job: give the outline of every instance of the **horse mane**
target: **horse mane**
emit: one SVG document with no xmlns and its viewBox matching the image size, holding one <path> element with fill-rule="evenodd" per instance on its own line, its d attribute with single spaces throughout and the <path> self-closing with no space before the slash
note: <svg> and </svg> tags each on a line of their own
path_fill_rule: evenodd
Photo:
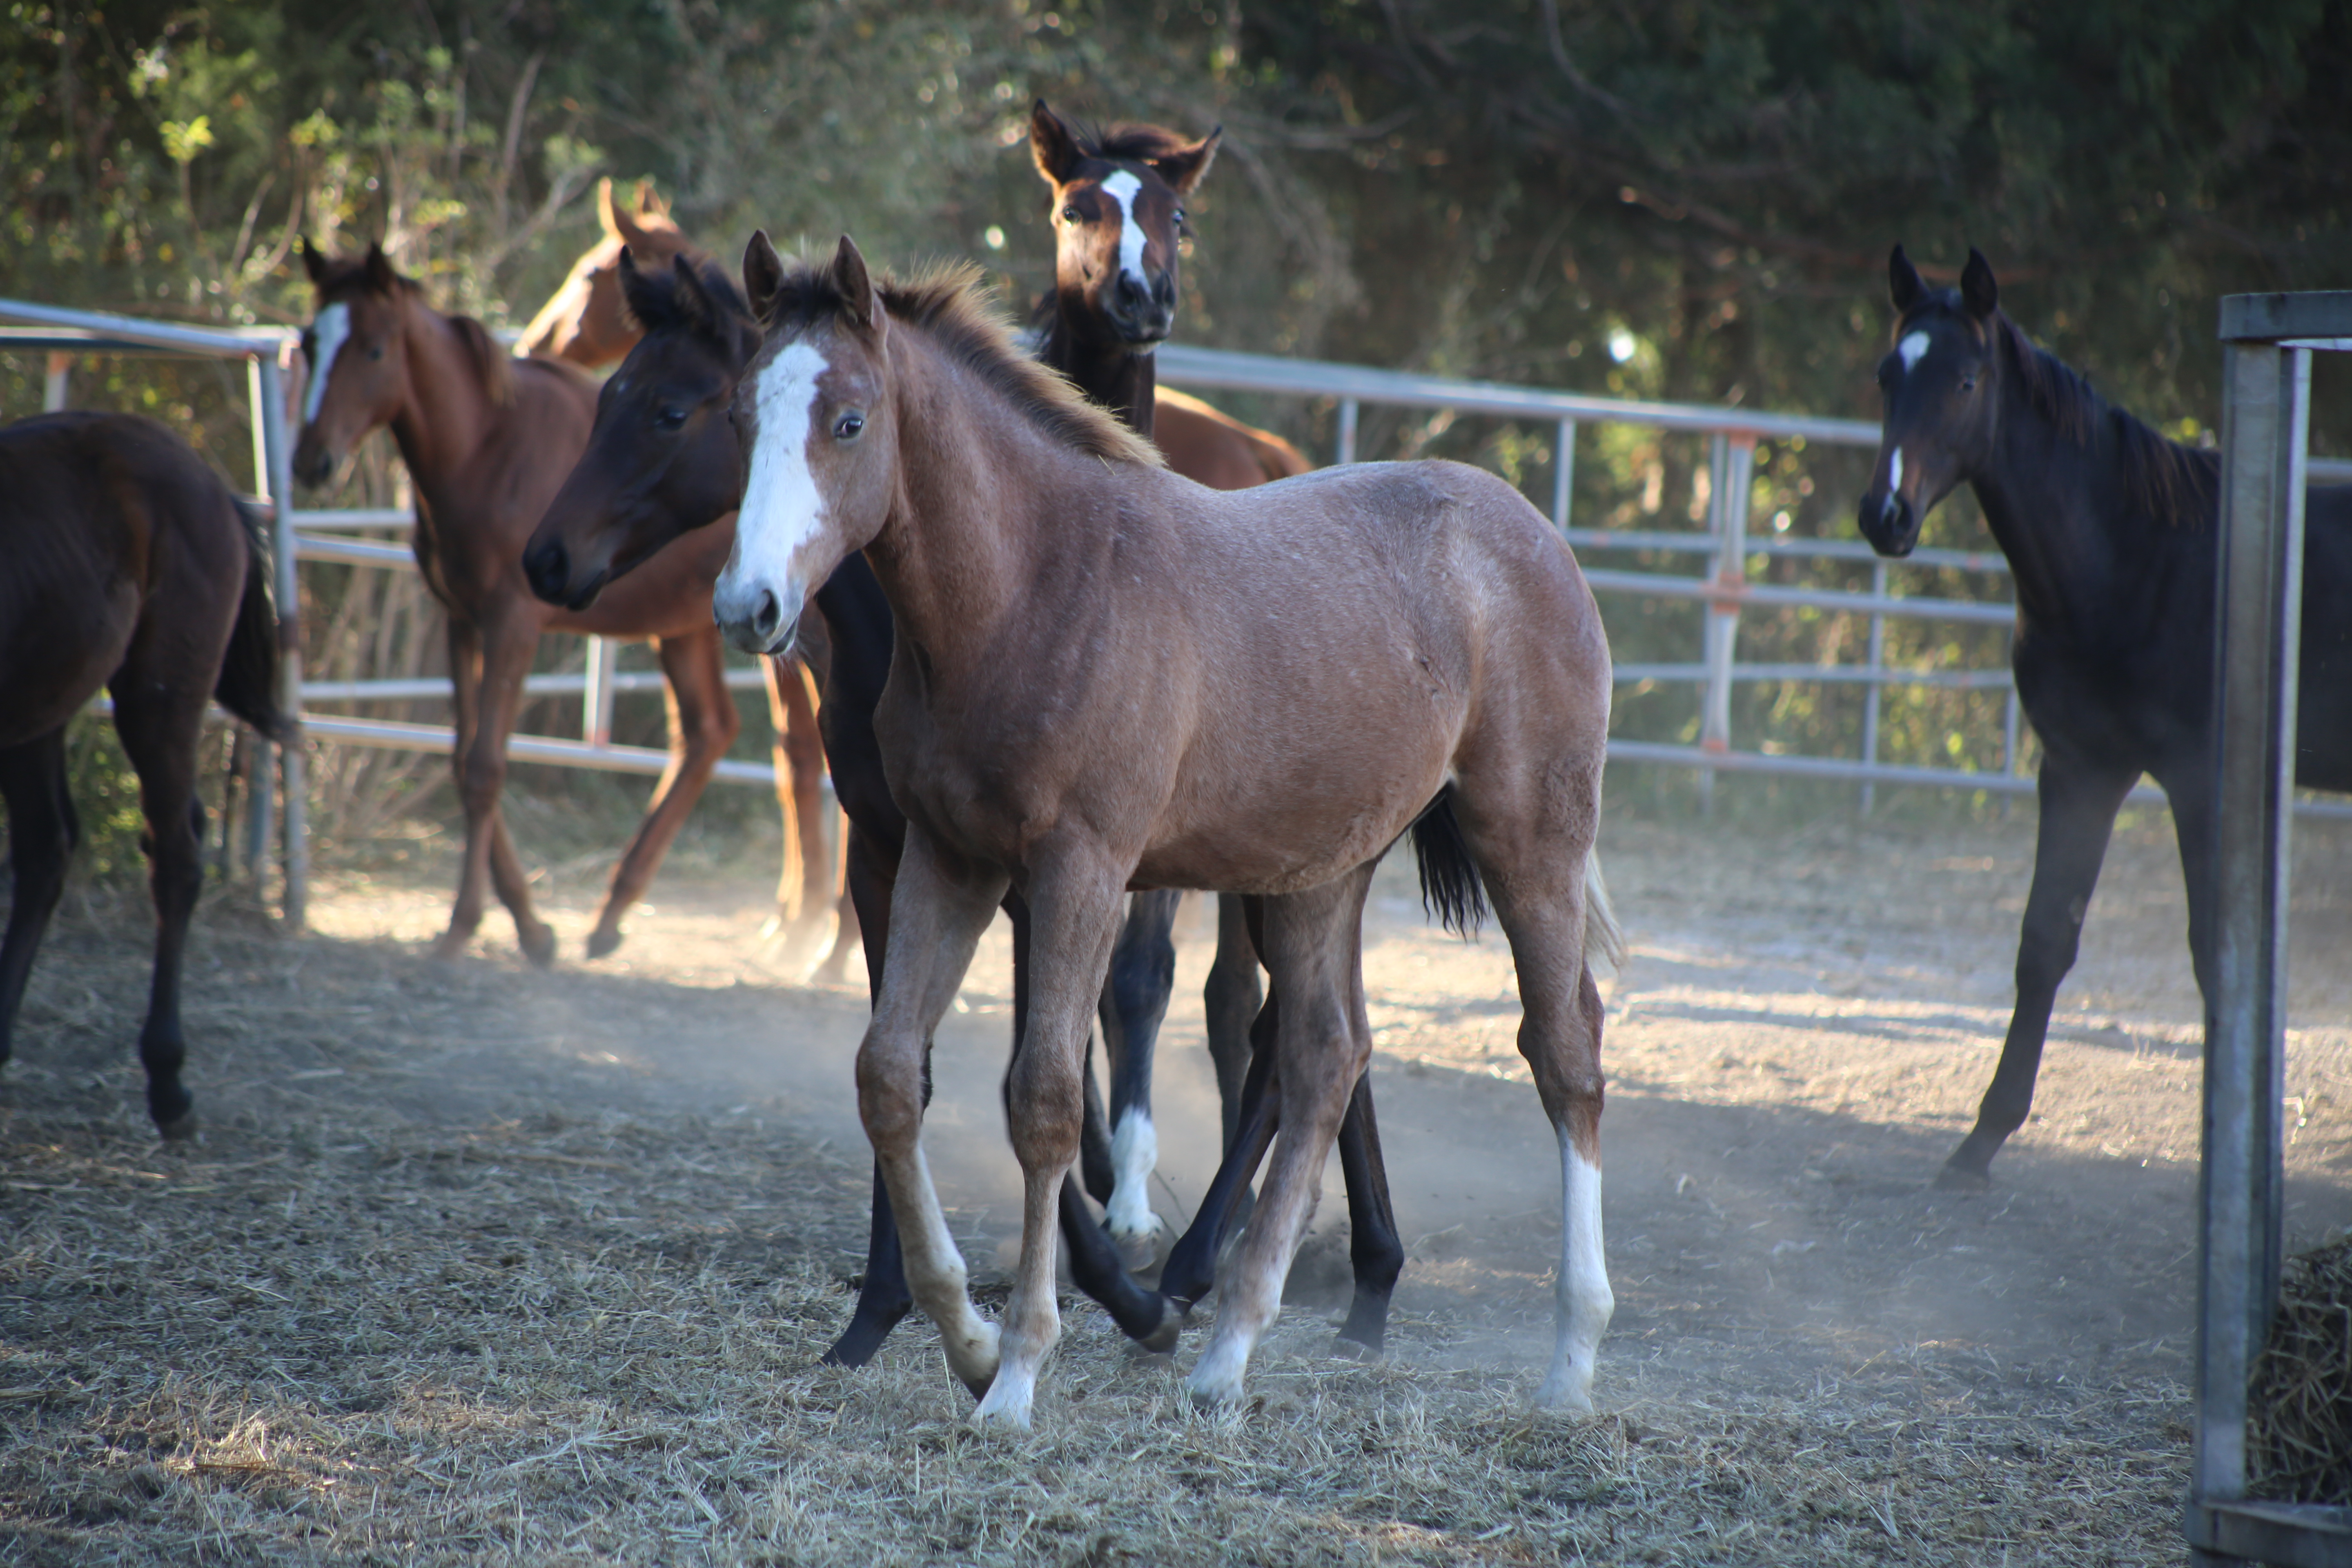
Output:
<svg viewBox="0 0 2352 1568">
<path fill-rule="evenodd" d="M 456 330 L 486 394 L 496 406 L 510 406 L 515 399 L 509 356 L 482 322 L 469 316 L 436 311 Z M 324 275 L 317 284 L 321 300 L 351 289 L 382 293 L 377 282 L 369 277 L 366 258 L 338 258 L 330 259 Z M 420 282 L 395 272 L 389 273 L 394 297 L 404 300 L 415 300 L 432 309 Z"/>
<path fill-rule="evenodd" d="M 989 296 L 982 269 L 967 262 L 945 261 L 929 264 L 907 280 L 885 274 L 875 277 L 874 285 L 889 316 L 922 330 L 953 359 L 1012 402 L 1024 418 L 1067 447 L 1104 460 L 1144 467 L 1163 466 L 1159 450 L 1087 398 L 1068 379 L 1022 353 L 1014 343 L 1011 325 Z M 827 267 L 789 262 L 761 323 L 771 329 L 782 323 L 810 328 L 847 311 L 848 305 Z"/>
<path fill-rule="evenodd" d="M 2218 490 L 2219 456 L 2169 439 L 2131 413 L 2108 402 L 2083 374 L 2032 340 L 2005 311 L 1995 309 L 1989 323 L 1994 341 L 2034 410 L 2049 419 L 2062 437 L 2079 447 L 2090 445 L 2104 423 L 2113 441 L 2132 504 L 2169 523 L 2199 523 L 2210 518 Z M 1932 296 L 1934 303 L 1967 314 L 1953 300 Z M 1923 310 L 1915 310 L 1905 317 L 1900 334 Z"/>
<path fill-rule="evenodd" d="M 625 317 L 647 333 L 667 331 L 684 331 L 709 344 L 739 363 L 747 363 L 759 348 L 761 331 L 740 289 L 725 267 L 700 251 L 688 250 L 678 256 L 692 270 L 699 293 L 683 287 L 673 265 L 634 269 L 623 290 Z"/>
<path fill-rule="evenodd" d="M 1171 130 L 1150 124 L 1122 122 L 1105 128 L 1071 127 L 1076 144 L 1083 155 L 1106 161 L 1147 163 L 1188 150 L 1192 143 Z"/>
</svg>

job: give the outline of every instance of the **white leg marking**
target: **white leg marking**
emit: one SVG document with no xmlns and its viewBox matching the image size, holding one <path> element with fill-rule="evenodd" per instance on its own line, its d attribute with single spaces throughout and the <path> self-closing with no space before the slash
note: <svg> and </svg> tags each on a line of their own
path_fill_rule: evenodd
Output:
<svg viewBox="0 0 2352 1568">
<path fill-rule="evenodd" d="M 999 1330 L 976 1313 L 966 1292 L 966 1266 L 945 1221 L 919 1142 L 905 1162 L 886 1161 L 884 1173 L 901 1234 L 908 1285 L 913 1300 L 940 1329 L 950 1371 L 970 1387 L 985 1385 L 997 1370 Z"/>
<path fill-rule="evenodd" d="M 1549 1373 L 1535 1398 L 1538 1405 L 1589 1411 L 1597 1348 L 1613 1310 L 1613 1296 L 1607 1276 L 1602 1223 L 1601 1168 L 1575 1150 L 1565 1127 L 1559 1129 L 1563 1173 L 1562 1248 L 1556 1288 L 1556 1348 Z"/>
<path fill-rule="evenodd" d="M 1131 1238 L 1157 1237 L 1163 1224 L 1149 1204 L 1149 1184 L 1156 1167 L 1157 1148 L 1156 1132 L 1150 1114 L 1139 1108 L 1130 1108 L 1122 1117 L 1114 1133 L 1112 1153 L 1115 1180 L 1114 1191 L 1107 1208 L 1108 1227 L 1114 1238 L 1125 1243 Z"/>
<path fill-rule="evenodd" d="M 1120 244 L 1120 266 L 1122 273 L 1148 290 L 1149 283 L 1142 268 L 1147 238 L 1134 213 L 1133 201 L 1142 186 L 1139 178 L 1129 171 L 1119 170 L 1102 181 L 1100 188 L 1118 204 L 1122 219 Z"/>
<path fill-rule="evenodd" d="M 1905 372 L 1908 374 L 1929 350 L 1930 339 L 1926 331 L 1915 331 L 1905 336 L 1897 346 Z"/>
<path fill-rule="evenodd" d="M 747 479 L 732 552 L 714 588 L 714 608 L 721 623 L 749 623 L 764 591 L 776 594 L 787 619 L 799 614 L 805 583 L 794 571 L 798 552 L 823 531 L 825 509 L 809 462 L 809 443 L 817 438 L 810 419 L 828 363 L 818 349 L 804 342 L 789 344 L 759 372 L 753 387 L 754 426 Z"/>
<path fill-rule="evenodd" d="M 304 396 L 303 422 L 306 426 L 316 420 L 328 387 L 337 353 L 350 334 L 350 310 L 347 304 L 338 302 L 323 307 L 312 323 L 312 341 L 317 361 L 311 365 Z"/>
</svg>

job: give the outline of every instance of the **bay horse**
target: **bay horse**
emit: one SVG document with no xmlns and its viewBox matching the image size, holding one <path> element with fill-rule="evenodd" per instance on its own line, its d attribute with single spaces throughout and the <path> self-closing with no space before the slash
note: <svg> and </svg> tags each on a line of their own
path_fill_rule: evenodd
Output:
<svg viewBox="0 0 2352 1568">
<path fill-rule="evenodd" d="M 1594 1353 L 1612 1306 L 1601 1243 L 1599 1158 L 1601 1000 L 1587 961 L 1612 934 L 1592 884 L 1612 666 L 1594 601 L 1568 548 L 1531 504 L 1495 475 L 1450 462 L 1359 465 L 1238 492 L 1211 491 L 1164 469 L 1156 450 L 1016 349 L 966 267 L 877 283 L 847 237 L 827 265 L 785 267 L 761 233 L 746 257 L 745 289 L 766 338 L 733 397 L 746 473 L 735 548 L 714 590 L 714 615 L 736 646 L 768 652 L 790 643 L 810 588 L 862 549 L 892 606 L 898 634 L 874 723 L 886 773 L 908 824 L 890 914 L 889 961 L 858 1059 L 859 1104 L 901 1235 L 914 1300 L 942 1331 L 950 1371 L 981 1397 L 976 1422 L 1026 1426 L 1039 1372 L 1057 1337 L 1055 1217 L 1081 1138 L 1083 1046 L 1128 889 L 1190 886 L 1261 897 L 1260 950 L 1280 1005 L 1275 1049 L 1280 1129 L 1265 1185 L 1208 1346 L 1187 1383 L 1197 1403 L 1233 1402 L 1315 1202 L 1321 1169 L 1371 1049 L 1353 950 L 1372 864 L 1408 829 L 1444 882 L 1489 897 L 1514 952 L 1526 1014 L 1519 1038 L 1562 1152 L 1562 1233 L 1554 1354 L 1540 1402 L 1588 1408 Z M 924 1051 L 1001 900 L 1015 890 L 1029 908 L 1026 1024 L 1007 1083 L 1008 1120 L 1025 1183 L 1020 1264 L 1001 1328 L 977 1315 L 920 1147 Z"/>
<path fill-rule="evenodd" d="M 625 253 L 617 269 L 641 340 L 606 387 L 588 450 L 549 509 L 524 556 L 534 593 L 578 608 L 686 530 L 730 514 L 741 497 L 740 450 L 728 410 L 739 376 L 761 341 L 758 326 L 727 272 L 698 253 L 682 254 L 667 269 L 639 271 Z M 905 830 L 874 740 L 873 715 L 888 676 L 895 636 L 888 605 L 862 555 L 847 556 L 814 598 L 832 647 L 819 717 L 837 795 L 850 825 L 846 885 L 858 906 L 870 992 L 877 994 L 887 960 L 887 908 Z M 1370 1088 L 1362 1085 L 1363 1115 L 1351 1107 L 1340 1141 L 1351 1215 L 1356 1295 L 1339 1339 L 1371 1353 L 1383 1344 L 1386 1310 L 1403 1261 L 1376 1139 L 1368 1139 Z M 1247 1162 L 1219 1176 L 1216 1203 L 1169 1256 L 1160 1289 L 1186 1310 L 1211 1289 L 1218 1241 L 1265 1148 L 1264 1084 L 1255 1079 L 1255 1098 L 1223 1085 L 1227 1124 L 1244 1130 L 1225 1142 L 1247 1151 Z M 867 1261 L 852 1320 L 824 1357 L 836 1364 L 863 1365 L 912 1306 L 890 1207 L 877 1173 Z M 1065 1231 L 1074 1238 L 1074 1279 L 1139 1339 L 1163 1332 L 1164 1313 L 1130 1295 L 1120 1258 L 1101 1261 L 1097 1226 L 1072 1191 L 1064 1208 Z M 1089 1073 L 1082 1163 L 1086 1190 L 1107 1205 L 1115 1189 L 1111 1152 Z M 1014 899 L 1016 1025 L 1025 1007 L 1025 967 L 1018 955 L 1027 913 Z"/>
<path fill-rule="evenodd" d="M 196 795 L 197 749 L 208 699 L 282 744 L 299 739 L 291 718 L 279 708 L 278 634 L 264 523 L 184 441 L 151 418 L 71 411 L 26 419 L 0 430 L 0 796 L 7 804 L 13 896 L 5 942 L 0 942 L 0 1063 L 10 1056 L 15 1019 L 79 833 L 67 773 L 66 727 L 102 685 L 110 690 L 121 743 L 140 781 L 157 932 L 149 1009 L 139 1040 L 150 1115 L 164 1139 L 186 1138 L 197 1126 L 192 1097 L 180 1079 L 186 1048 L 179 1005 L 179 978 L 188 925 L 202 888 L 203 806 Z"/>
<path fill-rule="evenodd" d="M 784 850 L 773 926 L 787 953 L 797 954 L 819 938 L 828 905 L 837 906 L 838 923 L 833 948 L 818 967 L 820 975 L 837 980 L 856 941 L 854 909 L 845 891 L 837 897 L 833 862 L 824 846 L 823 754 L 814 712 L 815 695 L 804 659 L 764 660 L 763 668 L 774 740 L 774 763 Z M 515 345 L 517 353 L 556 358 L 593 372 L 615 364 L 635 345 L 641 332 L 623 305 L 616 258 L 627 247 L 642 265 L 667 267 L 674 257 L 698 253 L 646 180 L 636 184 L 633 213 L 614 203 L 612 180 L 605 178 L 595 188 L 602 237 L 570 268 L 564 282 L 541 309 Z M 684 705 L 699 711 L 715 711 L 733 701 L 723 689 L 695 691 Z M 688 661 L 669 675 L 670 683 L 698 679 L 708 667 Z M 699 791 L 684 796 L 681 809 L 690 808 Z"/>
<path fill-rule="evenodd" d="M 509 737 L 540 634 L 551 630 L 654 641 L 667 685 L 672 755 L 640 827 L 617 865 L 586 950 L 593 959 L 619 946 L 621 917 L 640 896 L 740 727 L 708 609 L 709 584 L 725 555 L 727 530 L 716 531 L 656 558 L 622 591 L 581 612 L 556 611 L 531 595 L 519 563 L 523 541 L 585 446 L 597 395 L 595 384 L 567 363 L 504 354 L 478 321 L 438 313 L 373 245 L 362 258 L 331 259 L 302 247 L 320 309 L 303 341 L 310 365 L 293 472 L 310 487 L 328 483 L 344 453 L 375 428 L 390 427 L 412 478 L 417 518 L 412 543 L 425 581 L 446 612 L 457 736 L 452 762 L 467 828 L 459 889 L 436 956 L 454 959 L 470 940 L 484 912 L 486 880 L 512 914 L 523 953 L 542 968 L 555 960 L 555 933 L 538 917 L 499 807 Z"/>
<path fill-rule="evenodd" d="M 1857 521 L 1877 553 L 1899 559 L 1915 548 L 1925 516 L 1959 484 L 1969 484 L 2013 574 L 2018 609 L 2012 663 L 2020 701 L 2042 742 L 2036 855 L 2016 963 L 2017 1004 L 1974 1126 L 1938 1175 L 1941 1185 L 1982 1187 L 2000 1146 L 2027 1118 L 2056 988 L 2072 966 L 2117 809 L 2144 772 L 2164 790 L 2173 815 L 2188 896 L 2189 951 L 2201 990 L 2212 980 L 2215 595 L 2218 565 L 2219 455 L 2174 443 L 2097 395 L 2081 375 L 2033 342 L 2002 310 L 1991 265 L 1973 248 L 1958 289 L 1928 289 L 1898 244 L 1889 258 L 1895 344 L 1877 368 L 1885 404 L 1883 440 Z M 2295 782 L 2305 788 L 2352 789 L 2352 486 L 2308 489 Z"/>
</svg>

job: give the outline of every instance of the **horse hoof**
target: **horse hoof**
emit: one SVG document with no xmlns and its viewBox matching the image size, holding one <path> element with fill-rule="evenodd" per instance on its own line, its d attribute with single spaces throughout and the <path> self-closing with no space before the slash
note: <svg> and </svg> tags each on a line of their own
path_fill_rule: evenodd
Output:
<svg viewBox="0 0 2352 1568">
<path fill-rule="evenodd" d="M 430 952 L 431 960 L 442 963 L 452 963 L 463 956 L 471 940 L 471 932 L 461 933 L 451 931 L 436 941 Z"/>
<path fill-rule="evenodd" d="M 1594 1408 L 1590 1393 L 1590 1373 L 1580 1377 L 1555 1373 L 1547 1380 L 1535 1394 L 1532 1403 L 1535 1408 L 1577 1415 L 1591 1415 Z"/>
<path fill-rule="evenodd" d="M 1948 1163 L 1939 1170 L 1933 1184 L 1936 1189 L 1945 1192 L 1979 1194 L 1989 1190 L 1990 1184 L 1989 1171 Z"/>
<path fill-rule="evenodd" d="M 1168 1237 L 1166 1227 L 1153 1215 L 1151 1227 L 1123 1234 L 1113 1228 L 1111 1234 L 1112 1239 L 1119 1253 L 1123 1265 L 1129 1272 L 1140 1275 L 1150 1273 L 1164 1262 Z"/>
<path fill-rule="evenodd" d="M 1156 1354 L 1166 1354 L 1171 1352 L 1180 1340 L 1185 1315 L 1178 1310 L 1174 1303 L 1162 1296 L 1160 1321 L 1150 1333 L 1135 1340 L 1134 1343 L 1143 1351 Z"/>
<path fill-rule="evenodd" d="M 201 1121 L 195 1110 L 192 1108 L 178 1116 L 158 1124 L 158 1131 L 162 1139 L 168 1142 L 184 1142 L 195 1138 L 201 1131 Z"/>
<path fill-rule="evenodd" d="M 624 941 L 624 933 L 616 927 L 609 929 L 600 927 L 592 932 L 586 943 L 586 955 L 590 960 L 600 959 L 617 950 Z"/>
<path fill-rule="evenodd" d="M 1354 1338 L 1343 1331 L 1335 1336 L 1329 1353 L 1333 1358 L 1367 1363 L 1381 1359 L 1385 1353 L 1382 1342 Z"/>
<path fill-rule="evenodd" d="M 542 926 L 535 932 L 520 938 L 521 950 L 530 963 L 536 968 L 547 971 L 554 966 L 557 954 L 557 939 L 551 928 Z"/>
</svg>

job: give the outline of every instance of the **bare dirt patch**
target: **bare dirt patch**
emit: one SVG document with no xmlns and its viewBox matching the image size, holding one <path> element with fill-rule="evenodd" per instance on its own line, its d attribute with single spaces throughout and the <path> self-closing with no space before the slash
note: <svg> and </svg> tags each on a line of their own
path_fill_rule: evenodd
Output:
<svg viewBox="0 0 2352 1568">
<path fill-rule="evenodd" d="M 1605 849 L 1636 954 L 1611 996 L 1608 1219 L 1619 1315 L 1602 1352 L 1599 1421 L 1530 1418 L 1523 1407 L 1548 1344 L 1557 1164 L 1517 1058 L 1508 952 L 1495 937 L 1466 946 L 1422 924 L 1406 867 L 1384 872 L 1366 933 L 1379 1097 L 1410 1263 L 1388 1361 L 1361 1366 L 1326 1354 L 1346 1275 L 1337 1177 L 1243 1414 L 1204 1419 L 1181 1395 L 1198 1331 L 1172 1360 L 1131 1356 L 1104 1318 L 1076 1301 L 1028 1440 L 980 1439 L 919 1323 L 859 1373 L 817 1368 L 861 1255 L 868 1167 L 848 1080 L 865 994 L 794 985 L 761 954 L 766 879 L 712 870 L 664 883 L 614 961 L 575 963 L 598 889 L 575 867 L 545 890 L 573 961 L 551 976 L 523 968 L 502 929 L 454 967 L 421 957 L 446 907 L 444 885 L 344 877 L 319 900 L 315 934 L 289 942 L 223 902 L 201 916 L 187 1008 L 205 1142 L 163 1149 L 144 1126 L 131 1046 L 145 989 L 143 911 L 133 900 L 68 921 L 46 952 L 0 1095 L 0 1560 L 37 1563 L 244 1561 L 692 1563 L 2179 1562 L 2191 1330 L 2198 1016 L 2168 826 L 2158 819 L 2118 843 L 2045 1066 L 2040 1107 L 1979 1197 L 1927 1186 L 1987 1078 L 2002 1026 L 2031 830 L 1612 828 Z M 2298 868 L 2293 1243 L 2321 1241 L 2352 1216 L 2352 840 L 2305 831 Z M 983 1268 L 1012 1224 L 1015 1179 L 994 1097 L 1010 1022 L 1001 934 L 943 1030 L 932 1144 L 959 1237 Z M 1159 1099 L 1171 1220 L 1214 1164 L 1197 988 L 1208 957 L 1203 920 L 1184 946 Z"/>
</svg>

